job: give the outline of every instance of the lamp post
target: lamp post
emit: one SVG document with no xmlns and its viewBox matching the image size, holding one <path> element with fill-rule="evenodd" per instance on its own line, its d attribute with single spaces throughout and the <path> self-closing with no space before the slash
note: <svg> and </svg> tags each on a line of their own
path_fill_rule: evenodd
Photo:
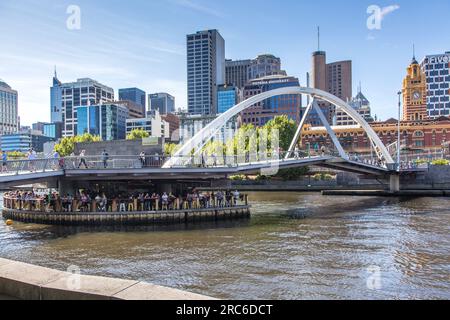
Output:
<svg viewBox="0 0 450 320">
<path fill-rule="evenodd" d="M 398 133 L 397 152 L 397 168 L 398 172 L 400 172 L 401 156 L 401 103 L 402 91 L 399 91 L 398 94 L 399 99 L 398 106 Z"/>
</svg>

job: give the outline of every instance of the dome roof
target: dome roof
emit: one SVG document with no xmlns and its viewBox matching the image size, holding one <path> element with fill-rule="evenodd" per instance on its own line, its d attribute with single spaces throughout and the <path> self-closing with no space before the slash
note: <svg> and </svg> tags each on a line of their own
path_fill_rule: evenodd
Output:
<svg viewBox="0 0 450 320">
<path fill-rule="evenodd" d="M 5 87 L 9 89 L 11 89 L 11 87 L 5 82 L 0 78 L 0 87 Z"/>
</svg>

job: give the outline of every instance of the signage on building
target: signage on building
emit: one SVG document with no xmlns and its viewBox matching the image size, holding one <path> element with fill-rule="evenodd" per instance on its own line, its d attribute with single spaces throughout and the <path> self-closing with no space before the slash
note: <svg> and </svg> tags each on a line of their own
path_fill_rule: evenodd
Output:
<svg viewBox="0 0 450 320">
<path fill-rule="evenodd" d="M 429 63 L 433 63 L 431 64 L 438 63 L 450 63 L 450 55 L 442 55 L 440 56 L 433 56 L 429 58 Z"/>
<path fill-rule="evenodd" d="M 149 137 L 147 138 L 143 138 L 142 141 L 142 145 L 145 146 L 155 146 L 159 145 L 159 138 L 157 137 Z"/>
</svg>

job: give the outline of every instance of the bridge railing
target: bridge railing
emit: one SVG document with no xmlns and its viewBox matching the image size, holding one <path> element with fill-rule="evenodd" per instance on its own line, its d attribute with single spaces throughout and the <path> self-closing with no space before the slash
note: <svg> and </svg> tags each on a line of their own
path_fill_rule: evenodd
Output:
<svg viewBox="0 0 450 320">
<path fill-rule="evenodd" d="M 102 156 L 67 157 L 63 159 L 63 167 L 68 170 L 87 169 L 94 169 L 98 170 L 107 169 L 131 169 L 154 168 L 160 168 L 169 160 L 174 158 L 173 156 L 157 155 L 147 155 L 144 157 L 133 155 L 115 155 L 106 157 Z M 211 155 L 179 156 L 176 157 L 178 165 L 174 165 L 170 168 L 188 168 L 211 167 L 235 167 L 254 164 L 269 163 L 275 161 L 284 161 L 285 152 L 270 154 L 250 154 L 225 156 Z M 300 159 L 312 157 L 304 152 L 298 152 L 293 155 L 291 159 Z"/>
<path fill-rule="evenodd" d="M 18 160 L 8 161 L 6 167 L 0 175 L 11 175 L 35 173 L 62 170 L 95 169 L 93 170 L 118 169 L 133 169 L 160 168 L 169 160 L 175 158 L 170 156 L 154 154 L 156 155 L 146 155 L 142 157 L 138 155 L 112 155 L 104 156 L 100 155 L 90 156 L 77 156 L 61 158 L 55 158 L 28 160 Z M 289 158 L 285 159 L 287 152 L 267 153 L 246 153 L 238 155 L 209 155 L 181 156 L 177 157 L 176 165 L 171 166 L 171 168 L 227 168 L 240 167 L 254 165 L 281 163 L 287 161 L 316 158 L 325 157 L 339 157 L 339 155 L 329 151 L 303 151 L 299 150 L 291 153 Z M 351 161 L 358 162 L 369 165 L 386 168 L 386 165 L 373 156 L 369 155 L 354 154 L 348 156 Z"/>
<path fill-rule="evenodd" d="M 49 158 L 44 159 L 24 160 L 15 160 L 7 161 L 5 166 L 0 166 L 0 175 L 14 175 L 25 174 L 40 173 L 54 171 L 62 170 L 61 159 Z"/>
</svg>

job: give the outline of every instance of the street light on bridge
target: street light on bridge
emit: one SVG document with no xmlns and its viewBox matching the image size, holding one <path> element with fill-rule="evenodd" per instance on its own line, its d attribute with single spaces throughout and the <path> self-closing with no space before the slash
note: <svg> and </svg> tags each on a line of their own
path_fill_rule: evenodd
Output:
<svg viewBox="0 0 450 320">
<path fill-rule="evenodd" d="M 399 99 L 398 104 L 398 132 L 397 151 L 397 169 L 400 173 L 401 155 L 401 103 L 402 91 L 399 91 L 398 94 Z"/>
</svg>

